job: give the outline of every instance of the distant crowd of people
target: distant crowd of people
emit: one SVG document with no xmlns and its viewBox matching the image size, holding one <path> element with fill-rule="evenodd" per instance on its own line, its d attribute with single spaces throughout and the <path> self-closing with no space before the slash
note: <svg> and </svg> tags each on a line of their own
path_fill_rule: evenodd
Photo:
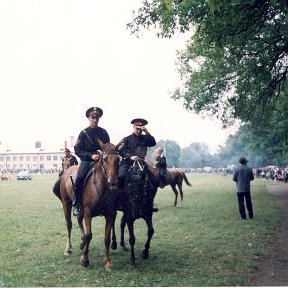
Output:
<svg viewBox="0 0 288 288">
<path fill-rule="evenodd" d="M 272 166 L 267 166 L 269 167 L 261 167 L 253 170 L 256 177 L 257 178 L 264 178 L 268 180 L 272 180 L 285 182 L 285 184 L 288 180 L 288 169 L 284 168 L 280 168 L 276 166 L 270 167 Z"/>
</svg>

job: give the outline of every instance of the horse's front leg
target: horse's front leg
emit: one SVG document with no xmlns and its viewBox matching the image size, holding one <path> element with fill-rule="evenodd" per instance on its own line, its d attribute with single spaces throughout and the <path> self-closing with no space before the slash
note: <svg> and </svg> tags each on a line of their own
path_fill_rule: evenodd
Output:
<svg viewBox="0 0 288 288">
<path fill-rule="evenodd" d="M 111 216 L 105 216 L 106 221 L 105 228 L 104 248 L 104 256 L 103 263 L 106 271 L 111 272 L 112 270 L 113 265 L 112 265 L 109 254 L 109 248 L 111 241 L 111 230 L 115 220 L 116 214 L 115 214 Z"/>
<path fill-rule="evenodd" d="M 175 195 L 174 207 L 176 207 L 177 206 L 178 192 L 175 185 L 170 185 Z"/>
<path fill-rule="evenodd" d="M 180 194 L 181 200 L 181 207 L 183 207 L 183 195 L 182 184 L 179 184 L 178 186 Z"/>
<path fill-rule="evenodd" d="M 78 224 L 80 231 L 80 239 L 81 239 L 79 247 L 80 247 L 80 250 L 83 250 L 85 245 L 85 232 L 83 224 L 83 216 L 82 214 L 78 217 L 77 218 Z"/>
<path fill-rule="evenodd" d="M 72 227 L 71 214 L 72 206 L 68 204 L 70 203 L 68 202 L 63 202 L 63 207 L 65 219 L 67 231 L 67 238 L 66 247 L 64 253 L 65 256 L 67 256 L 71 255 L 72 251 L 71 236 Z"/>
<path fill-rule="evenodd" d="M 116 250 L 117 248 L 117 242 L 115 228 L 115 219 L 111 229 L 112 231 L 112 237 L 111 248 L 112 250 Z"/>
<path fill-rule="evenodd" d="M 82 254 L 80 258 L 80 262 L 82 266 L 87 267 L 89 264 L 89 245 L 92 238 L 92 233 L 91 229 L 92 217 L 84 217 L 85 221 L 86 231 L 83 241 L 84 241 L 84 245 Z"/>
<path fill-rule="evenodd" d="M 128 223 L 127 224 L 129 232 L 129 236 L 130 252 L 130 264 L 134 266 L 136 265 L 135 258 L 135 254 L 134 249 L 135 243 L 134 226 L 134 220 L 130 220 L 126 222 Z"/>
<path fill-rule="evenodd" d="M 124 213 L 121 219 L 120 228 L 121 232 L 120 245 L 124 251 L 128 251 L 128 249 L 125 244 L 125 227 L 127 223 L 127 221 L 125 216 Z"/>
<path fill-rule="evenodd" d="M 142 255 L 141 253 L 143 259 L 147 259 L 149 256 L 150 243 L 154 233 L 154 231 L 152 219 L 152 214 L 145 219 L 147 226 L 147 239 L 144 250 L 142 251 Z"/>
</svg>

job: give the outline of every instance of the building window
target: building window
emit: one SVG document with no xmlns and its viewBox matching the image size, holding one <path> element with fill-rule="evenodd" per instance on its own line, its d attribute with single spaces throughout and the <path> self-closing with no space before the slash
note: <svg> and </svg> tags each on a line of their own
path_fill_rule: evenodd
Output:
<svg viewBox="0 0 288 288">
<path fill-rule="evenodd" d="M 8 161 L 10 161 L 10 156 L 7 156 L 6 159 Z"/>
<path fill-rule="evenodd" d="M 12 161 L 17 161 L 17 157 L 15 156 L 14 155 L 12 159 L 14 160 Z"/>
<path fill-rule="evenodd" d="M 4 161 L 4 157 L 1 156 L 0 159 L 0 161 Z"/>
<path fill-rule="evenodd" d="M 53 159 L 55 161 L 59 160 L 56 158 L 58 158 L 56 154 L 55 156 L 54 154 Z"/>
<path fill-rule="evenodd" d="M 37 161 L 37 156 L 33 156 L 33 161 Z"/>
<path fill-rule="evenodd" d="M 51 161 L 51 156 L 47 156 L 47 161 Z"/>
<path fill-rule="evenodd" d="M 40 156 L 40 161 L 44 161 L 44 156 Z"/>
<path fill-rule="evenodd" d="M 30 156 L 26 156 L 26 161 L 30 161 Z"/>
<path fill-rule="evenodd" d="M 23 161 L 23 156 L 20 156 L 19 159 L 19 161 Z"/>
</svg>

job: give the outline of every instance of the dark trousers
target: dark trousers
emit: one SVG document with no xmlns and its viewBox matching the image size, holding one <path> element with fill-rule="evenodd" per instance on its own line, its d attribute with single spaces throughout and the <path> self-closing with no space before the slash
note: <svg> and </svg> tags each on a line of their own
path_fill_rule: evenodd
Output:
<svg viewBox="0 0 288 288">
<path fill-rule="evenodd" d="M 85 178 L 87 174 L 90 167 L 90 165 L 91 161 L 81 161 L 77 174 L 77 176 L 75 182 L 75 188 L 77 191 L 76 193 L 83 188 Z"/>
<path fill-rule="evenodd" d="M 244 200 L 246 201 L 246 206 L 248 211 L 249 217 L 251 220 L 253 217 L 253 208 L 251 199 L 251 195 L 250 192 L 239 192 L 237 193 L 238 203 L 239 211 L 242 219 L 246 219 L 245 207 Z"/>
<path fill-rule="evenodd" d="M 160 181 L 160 185 L 162 186 L 163 185 L 164 187 L 165 183 L 166 169 L 160 169 L 162 168 L 158 169 L 158 173 Z"/>
<path fill-rule="evenodd" d="M 122 163 L 119 168 L 118 175 L 117 174 L 118 182 L 118 187 L 120 188 L 124 188 L 124 185 L 125 181 L 128 171 L 128 170 L 130 167 L 131 166 L 127 163 Z"/>
</svg>

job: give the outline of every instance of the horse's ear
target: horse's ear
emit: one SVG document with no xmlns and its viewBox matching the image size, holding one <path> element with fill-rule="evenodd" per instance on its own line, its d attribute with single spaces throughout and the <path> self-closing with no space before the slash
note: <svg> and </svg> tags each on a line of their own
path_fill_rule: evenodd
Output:
<svg viewBox="0 0 288 288">
<path fill-rule="evenodd" d="M 97 141 L 99 145 L 100 146 L 102 151 L 104 151 L 106 146 L 108 145 L 108 143 L 106 144 L 102 142 L 98 137 L 97 140 Z"/>
<path fill-rule="evenodd" d="M 119 146 L 121 148 L 123 145 L 124 144 L 124 138 L 120 140 L 116 145 L 116 148 L 117 150 L 119 149 Z M 121 146 L 121 147 L 120 146 Z"/>
</svg>

